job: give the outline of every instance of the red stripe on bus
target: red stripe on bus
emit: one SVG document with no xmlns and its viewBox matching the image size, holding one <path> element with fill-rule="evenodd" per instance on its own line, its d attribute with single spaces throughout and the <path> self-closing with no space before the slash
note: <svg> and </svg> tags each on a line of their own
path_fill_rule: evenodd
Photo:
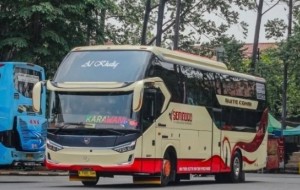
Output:
<svg viewBox="0 0 300 190">
<path fill-rule="evenodd" d="M 177 168 L 177 173 L 213 173 L 224 172 L 228 172 L 230 171 L 230 167 L 227 166 L 220 156 L 214 155 L 214 156 L 207 160 L 202 159 L 178 159 Z"/>
<path fill-rule="evenodd" d="M 73 170 L 76 171 L 80 170 L 89 169 L 96 171 L 103 172 L 108 172 L 125 173 L 132 172 L 132 173 L 136 172 L 143 173 L 158 173 L 161 171 L 162 163 L 162 159 L 146 159 L 136 158 L 132 164 L 124 165 L 105 166 L 95 165 L 88 165 L 68 164 L 59 164 L 50 162 L 46 159 L 46 167 L 51 170 L 64 170 L 69 171 Z"/>
<path fill-rule="evenodd" d="M 46 162 L 46 167 L 51 170 L 59 170 L 76 171 L 81 170 L 88 169 L 101 172 L 124 173 L 147 173 L 152 174 L 161 172 L 162 164 L 162 159 L 150 159 L 136 158 L 133 163 L 129 165 L 107 166 L 93 165 L 61 164 L 57 164 L 47 161 Z M 216 155 L 207 160 L 201 159 L 177 159 L 177 173 L 208 173 L 229 172 L 231 168 L 226 165 L 220 156 L 216 156 Z"/>
<path fill-rule="evenodd" d="M 256 162 L 256 158 L 255 160 L 249 160 L 247 157 L 243 156 L 243 162 L 245 162 L 249 164 L 252 164 Z"/>
</svg>

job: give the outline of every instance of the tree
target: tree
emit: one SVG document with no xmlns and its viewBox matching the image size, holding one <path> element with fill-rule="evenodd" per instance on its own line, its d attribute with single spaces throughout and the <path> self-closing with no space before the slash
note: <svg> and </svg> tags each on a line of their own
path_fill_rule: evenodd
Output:
<svg viewBox="0 0 300 190">
<path fill-rule="evenodd" d="M 300 50 L 300 31 L 298 31 L 295 27 L 295 33 L 289 37 L 286 41 L 283 41 L 280 45 L 279 49 L 279 53 L 280 59 L 287 65 L 283 65 L 286 67 L 286 83 L 288 84 L 286 92 L 287 95 L 286 100 L 287 109 L 286 112 L 286 116 L 287 118 L 293 116 L 295 116 L 295 114 L 299 114 L 300 107 L 299 98 L 300 90 L 298 90 L 300 86 L 299 85 L 299 75 L 300 55 L 299 56 Z"/>
<path fill-rule="evenodd" d="M 114 13 L 114 22 L 110 22 L 109 26 L 110 36 L 112 40 L 116 45 L 122 42 L 133 44 L 138 44 L 151 45 L 155 44 L 157 37 L 161 35 L 156 32 L 162 33 L 162 46 L 166 46 L 166 41 L 173 41 L 174 37 L 174 26 L 176 22 L 176 13 L 177 7 L 176 0 L 139 0 L 135 1 L 131 0 L 119 0 L 117 4 L 122 9 L 127 10 L 122 12 L 121 11 Z M 180 16 L 179 50 L 181 46 L 187 40 L 195 44 L 202 40 L 203 36 L 212 39 L 215 37 L 220 36 L 233 24 L 238 24 L 238 13 L 236 8 L 246 9 L 250 6 L 248 1 L 244 0 L 232 0 L 228 1 L 218 0 L 189 0 L 185 1 L 181 1 Z M 162 15 L 160 11 L 160 19 L 158 19 L 158 13 L 159 3 L 163 4 L 165 8 Z M 132 15 L 138 15 L 138 18 L 129 22 L 128 17 L 132 17 Z M 157 27 L 157 20 L 164 22 Z M 141 41 L 134 40 L 139 37 Z M 221 20 L 219 22 L 215 20 Z M 123 39 L 122 41 L 117 39 Z M 139 18 L 144 18 L 143 20 Z"/>
<path fill-rule="evenodd" d="M 262 16 L 274 7 L 281 1 L 279 0 L 271 0 L 271 2 L 275 1 L 276 2 L 267 9 L 268 10 L 263 11 L 263 6 L 264 2 L 263 0 L 259 0 L 259 3 L 257 4 L 256 0 L 255 0 L 257 12 L 257 18 L 256 22 L 255 33 L 253 47 L 252 53 L 251 70 L 252 74 L 256 73 L 255 72 L 256 63 L 257 59 L 258 47 L 259 38 L 261 22 Z"/>
<path fill-rule="evenodd" d="M 278 48 L 273 48 L 275 49 L 269 49 L 263 52 L 261 52 L 260 59 L 257 66 L 257 72 L 256 74 L 266 79 L 267 83 L 266 84 L 267 98 L 269 110 L 276 118 L 279 118 L 281 114 L 282 102 L 281 103 L 282 93 L 282 83 L 283 79 L 282 70 L 282 62 L 279 57 L 279 52 Z"/>
<path fill-rule="evenodd" d="M 109 10 L 113 9 L 114 5 L 111 0 L 104 0 L 100 1 L 94 0 L 76 0 L 72 1 L 42 0 L 37 0 L 33 1 L 27 0 L 20 0 L 14 1 L 0 0 L 0 9 L 1 13 L 0 20 L 1 29 L 0 34 L 0 60 L 4 61 L 8 60 L 21 61 L 26 61 L 35 63 L 45 67 L 48 76 L 52 76 L 56 69 L 57 65 L 70 49 L 76 46 L 85 45 L 89 44 L 93 41 L 97 43 L 103 43 L 104 39 L 100 16 L 103 10 Z"/>
<path fill-rule="evenodd" d="M 281 102 L 283 93 L 282 94 L 283 78 L 284 62 L 288 64 L 287 71 L 287 84 L 288 82 L 287 91 L 287 99 L 286 103 L 287 107 L 287 113 L 286 117 L 289 121 L 292 118 L 300 118 L 300 104 L 299 100 L 300 96 L 300 76 L 299 72 L 300 66 L 300 29 L 299 25 L 300 21 L 300 17 L 298 15 L 295 21 L 294 33 L 287 39 L 279 43 L 276 49 L 269 50 L 262 54 L 259 66 L 258 67 L 258 74 L 267 79 L 267 86 L 269 107 L 272 113 L 273 113 L 279 118 L 283 111 L 282 100 Z"/>
</svg>

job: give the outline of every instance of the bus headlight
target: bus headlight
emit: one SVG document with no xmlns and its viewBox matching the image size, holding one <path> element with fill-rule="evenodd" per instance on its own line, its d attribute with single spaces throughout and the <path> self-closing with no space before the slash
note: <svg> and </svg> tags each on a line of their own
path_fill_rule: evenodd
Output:
<svg viewBox="0 0 300 190">
<path fill-rule="evenodd" d="M 127 152 L 135 149 L 136 141 L 132 141 L 132 142 L 120 145 L 114 148 L 113 149 L 113 150 L 118 152 L 121 153 Z"/>
<path fill-rule="evenodd" d="M 63 146 L 60 145 L 50 140 L 47 140 L 47 148 L 53 151 L 58 151 L 63 149 Z"/>
</svg>

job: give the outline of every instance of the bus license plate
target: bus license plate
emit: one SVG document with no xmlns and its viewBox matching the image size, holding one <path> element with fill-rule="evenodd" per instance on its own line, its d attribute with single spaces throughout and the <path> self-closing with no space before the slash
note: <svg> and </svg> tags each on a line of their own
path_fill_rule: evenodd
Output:
<svg viewBox="0 0 300 190">
<path fill-rule="evenodd" d="M 26 154 L 26 158 L 29 159 L 33 159 L 33 154 Z"/>
<path fill-rule="evenodd" d="M 95 171 L 87 170 L 80 170 L 82 171 L 78 171 L 78 176 L 81 177 L 96 177 L 96 172 Z"/>
</svg>

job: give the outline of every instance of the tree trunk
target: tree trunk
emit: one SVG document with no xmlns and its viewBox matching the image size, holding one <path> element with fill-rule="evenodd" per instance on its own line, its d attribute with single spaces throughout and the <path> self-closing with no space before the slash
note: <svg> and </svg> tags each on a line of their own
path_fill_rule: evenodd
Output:
<svg viewBox="0 0 300 190">
<path fill-rule="evenodd" d="M 284 67 L 283 71 L 283 75 L 282 100 L 282 130 L 286 129 L 286 124 L 287 106 L 286 104 L 287 98 L 288 74 L 288 61 L 289 57 L 285 57 L 285 60 L 283 61 Z M 291 36 L 292 30 L 292 17 L 293 1 L 291 0 L 289 0 L 288 7 L 289 5 L 288 27 L 288 34 L 287 39 L 288 47 L 290 46 L 289 43 L 289 37 Z"/>
<path fill-rule="evenodd" d="M 166 1 L 167 0 L 160 0 L 159 5 L 158 15 L 157 24 L 157 29 L 156 42 L 156 46 L 160 47 L 161 46 L 162 30 L 163 23 L 164 13 L 164 9 Z"/>
<path fill-rule="evenodd" d="M 176 50 L 178 49 L 179 37 L 180 21 L 181 4 L 181 0 L 176 0 L 176 20 L 174 30 L 174 45 L 173 49 Z"/>
<path fill-rule="evenodd" d="M 151 0 L 147 0 L 145 7 L 145 12 L 143 26 L 141 38 L 141 45 L 146 45 L 147 29 L 147 27 L 148 23 L 151 10 Z"/>
<path fill-rule="evenodd" d="M 101 9 L 100 16 L 100 24 L 99 28 L 100 26 L 98 37 L 98 43 L 104 44 L 105 42 L 105 35 L 104 37 L 105 31 L 105 23 L 106 13 L 106 9 Z"/>
<path fill-rule="evenodd" d="M 253 45 L 252 56 L 251 69 L 251 73 L 254 74 L 256 69 L 257 52 L 258 48 L 259 37 L 261 22 L 262 16 L 263 4 L 263 0 L 259 0 L 258 8 L 257 12 L 257 16 L 255 32 L 254 41 Z"/>
</svg>

